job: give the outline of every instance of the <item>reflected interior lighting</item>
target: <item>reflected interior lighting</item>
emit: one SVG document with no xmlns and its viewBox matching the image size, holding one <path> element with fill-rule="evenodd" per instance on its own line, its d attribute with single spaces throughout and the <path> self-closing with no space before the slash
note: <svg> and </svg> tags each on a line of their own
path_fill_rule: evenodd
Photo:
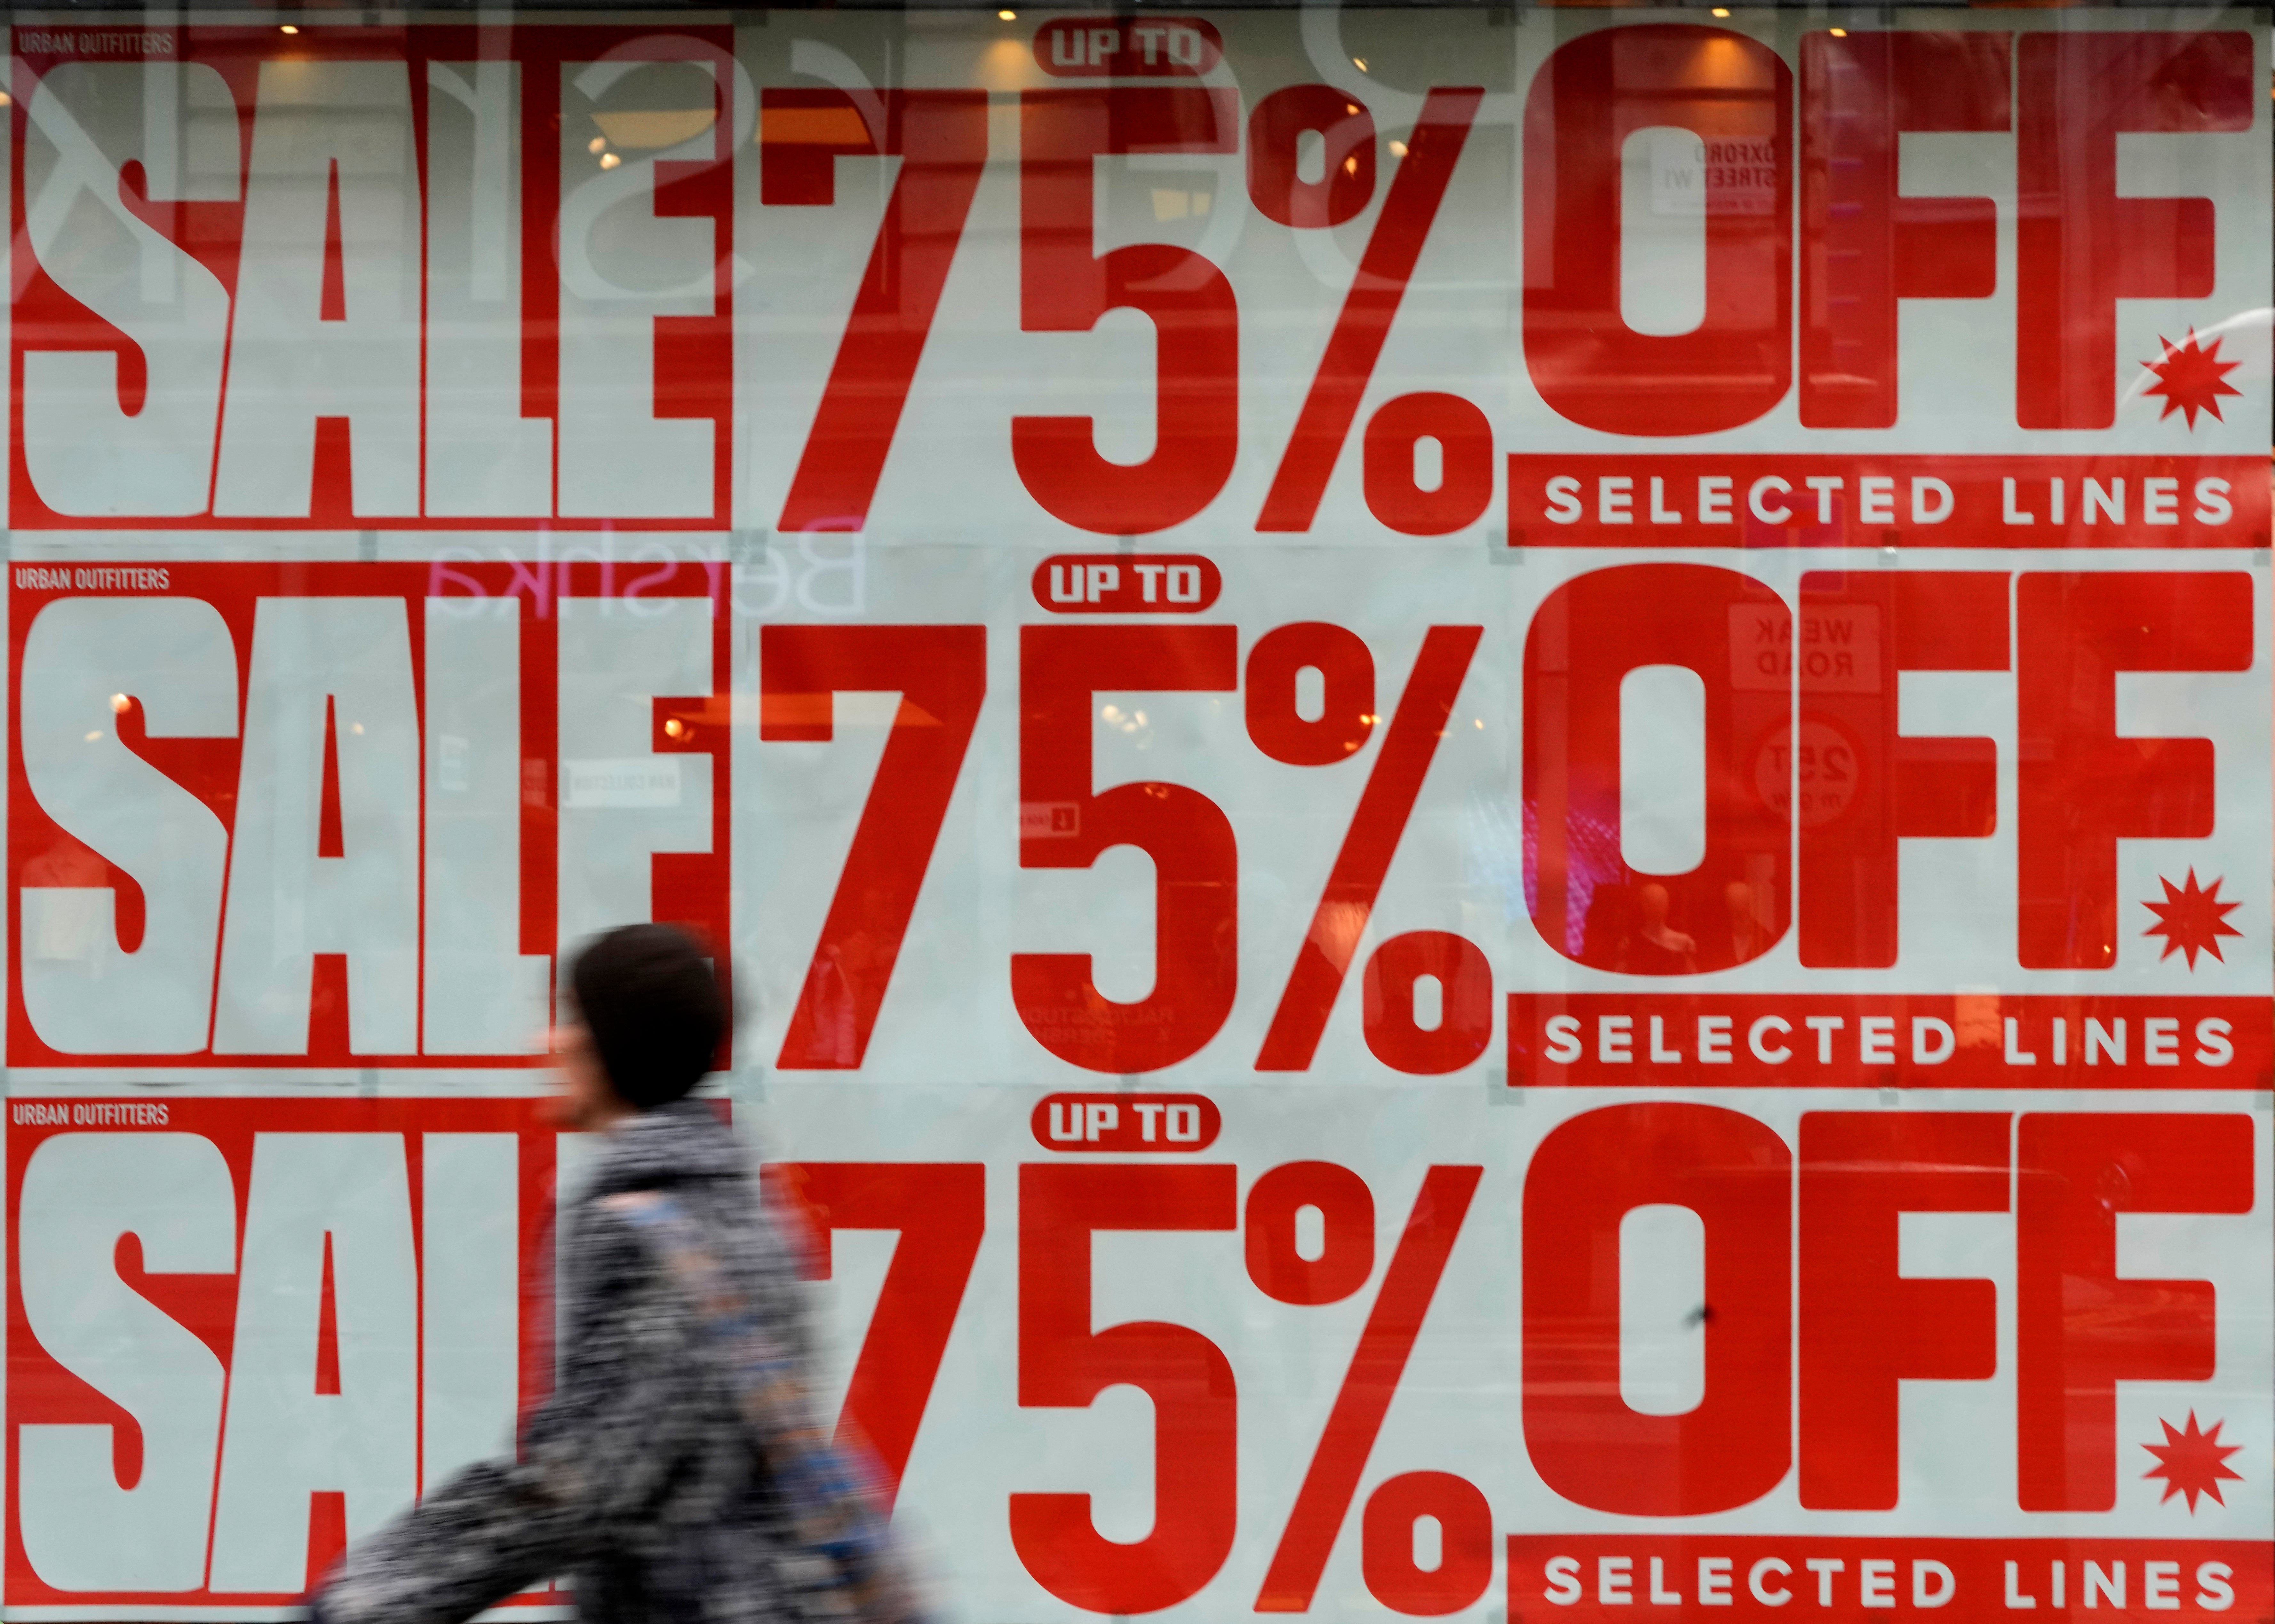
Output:
<svg viewBox="0 0 2275 1624">
<path fill-rule="evenodd" d="M 998 11 L 999 19 L 1005 21 L 1013 21 L 1017 20 L 1017 14 L 1016 11 L 1008 9 Z"/>
<path fill-rule="evenodd" d="M 619 166 L 622 161 L 620 156 L 613 152 L 602 154 L 600 160 L 600 167 L 605 171 Z"/>
<path fill-rule="evenodd" d="M 605 150 L 607 146 L 606 137 L 595 136 L 587 143 L 588 152 L 597 155 Z"/>
<path fill-rule="evenodd" d="M 4 92 L 0 92 L 0 107 L 11 106 L 12 99 Z"/>
<path fill-rule="evenodd" d="M 1408 145 L 1404 141 L 1393 140 L 1387 145 L 1394 156 L 1404 158 L 1409 151 Z"/>
<path fill-rule="evenodd" d="M 1848 38 L 1848 31 L 1844 28 L 1835 27 L 1829 30 L 1831 36 L 1836 38 Z"/>
<path fill-rule="evenodd" d="M 669 737 L 678 738 L 684 736 L 687 730 L 684 723 L 676 718 L 671 718 L 666 721 L 664 730 Z"/>
<path fill-rule="evenodd" d="M 1033 65 L 1028 46 L 1014 37 L 999 37 L 988 44 L 980 57 L 980 74 L 987 88 L 1009 92 L 1019 89 Z M 846 109 L 860 129 L 862 140 L 865 143 L 867 137 L 866 126 L 858 112 Z"/>
<path fill-rule="evenodd" d="M 280 26 L 280 32 L 285 34 L 291 35 L 297 34 L 299 31 L 298 26 L 288 24 Z"/>
<path fill-rule="evenodd" d="M 1345 172 L 1356 176 L 1358 167 L 1357 155 L 1348 156 L 1343 166 Z"/>
<path fill-rule="evenodd" d="M 94 742 L 99 740 L 102 736 L 102 730 L 98 729 L 87 733 L 85 736 L 85 742 Z"/>
<path fill-rule="evenodd" d="M 593 113 L 593 119 L 605 140 L 616 147 L 637 150 L 657 149 L 678 145 L 697 138 L 713 128 L 718 116 L 714 106 L 669 109 L 618 110 Z"/>
<path fill-rule="evenodd" d="M 1727 19 L 1731 14 L 1729 9 L 1726 7 L 1716 7 L 1712 9 L 1712 15 L 1719 19 Z"/>
<path fill-rule="evenodd" d="M 1368 64 L 1364 58 L 1354 57 L 1352 59 L 1355 66 L 1363 72 L 1368 72 Z"/>
<path fill-rule="evenodd" d="M 110 704 L 113 712 L 122 714 L 128 709 L 132 702 L 125 693 L 117 693 L 111 696 Z"/>
</svg>

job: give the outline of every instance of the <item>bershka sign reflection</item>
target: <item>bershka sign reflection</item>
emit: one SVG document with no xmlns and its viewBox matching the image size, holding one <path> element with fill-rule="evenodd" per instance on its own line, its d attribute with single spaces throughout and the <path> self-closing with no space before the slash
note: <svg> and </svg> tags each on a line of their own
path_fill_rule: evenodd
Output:
<svg viewBox="0 0 2275 1624">
<path fill-rule="evenodd" d="M 2270 153 L 2264 21 L 2238 13 L 1941 11 L 1878 18 L 1311 8 L 1187 15 L 787 13 L 679 23 L 18 30 L 8 632 L 9 1614 L 57 1624 L 280 1615 L 343 1541 L 499 1440 L 544 1379 L 547 1193 L 587 1152 L 537 1114 L 540 1036 L 579 939 L 625 918 L 685 923 L 729 965 L 741 1017 L 720 1076 L 820 1277 L 820 1403 L 870 1440 L 953 1621 L 1051 1624 L 1087 1616 L 1976 1617 L 2275 1613 L 2275 1021 L 2271 1021 Z"/>
</svg>

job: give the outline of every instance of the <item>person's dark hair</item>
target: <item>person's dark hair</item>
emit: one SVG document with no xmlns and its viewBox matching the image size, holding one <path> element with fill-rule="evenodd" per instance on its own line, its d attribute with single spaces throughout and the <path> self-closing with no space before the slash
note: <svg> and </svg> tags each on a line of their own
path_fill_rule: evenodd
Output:
<svg viewBox="0 0 2275 1624">
<path fill-rule="evenodd" d="M 727 1023 L 727 1008 L 713 969 L 698 944 L 682 931 L 653 923 L 623 926 L 594 939 L 579 955 L 571 972 L 574 1001 L 613 1087 L 630 1105 L 645 1111 L 680 1099 L 708 1071 Z"/>
</svg>

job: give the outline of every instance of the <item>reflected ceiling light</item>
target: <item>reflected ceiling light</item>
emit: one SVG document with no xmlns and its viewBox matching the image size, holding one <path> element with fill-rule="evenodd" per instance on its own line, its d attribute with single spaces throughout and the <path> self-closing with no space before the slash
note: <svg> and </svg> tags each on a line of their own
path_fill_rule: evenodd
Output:
<svg viewBox="0 0 2275 1624">
<path fill-rule="evenodd" d="M 1365 58 L 1354 57 L 1352 59 L 1355 66 L 1363 72 L 1369 71 Z"/>
<path fill-rule="evenodd" d="M 1848 31 L 1844 28 L 1835 27 L 1829 30 L 1833 38 L 1843 38 L 1848 37 Z"/>
<path fill-rule="evenodd" d="M 110 699 L 110 706 L 114 712 L 122 714 L 128 709 L 132 702 L 128 697 L 122 692 L 114 694 Z"/>
<path fill-rule="evenodd" d="M 1004 9 L 998 11 L 999 19 L 1006 21 L 1013 21 L 1017 20 L 1017 14 L 1016 11 L 1009 9 Z"/>
<path fill-rule="evenodd" d="M 680 145 L 713 130 L 718 115 L 714 106 L 653 109 L 624 109 L 593 113 L 593 119 L 603 139 L 618 148 L 653 150 Z"/>
<path fill-rule="evenodd" d="M 607 146 L 606 137 L 596 136 L 588 142 L 588 152 L 597 155 L 604 151 Z"/>
<path fill-rule="evenodd" d="M 280 25 L 280 32 L 289 35 L 296 34 L 300 31 L 297 26 L 290 24 Z"/>
<path fill-rule="evenodd" d="M 619 155 L 612 152 L 602 154 L 600 160 L 600 167 L 605 170 L 612 170 L 619 166 L 622 161 Z"/>
<path fill-rule="evenodd" d="M 1408 155 L 1409 148 L 1407 143 L 1394 139 L 1388 144 L 1389 150 L 1394 156 L 1403 158 Z"/>
</svg>

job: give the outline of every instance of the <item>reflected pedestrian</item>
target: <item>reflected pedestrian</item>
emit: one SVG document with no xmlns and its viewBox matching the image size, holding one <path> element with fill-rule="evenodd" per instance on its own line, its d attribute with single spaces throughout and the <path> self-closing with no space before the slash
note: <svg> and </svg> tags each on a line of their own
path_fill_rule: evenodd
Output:
<svg viewBox="0 0 2275 1624">
<path fill-rule="evenodd" d="M 1689 934 L 1673 929 L 1668 923 L 1671 898 L 1667 888 L 1655 881 L 1642 885 L 1635 895 L 1641 919 L 1629 939 L 1620 968 L 1629 972 L 1659 975 L 1688 974 L 1697 970 L 1697 942 Z"/>
</svg>

